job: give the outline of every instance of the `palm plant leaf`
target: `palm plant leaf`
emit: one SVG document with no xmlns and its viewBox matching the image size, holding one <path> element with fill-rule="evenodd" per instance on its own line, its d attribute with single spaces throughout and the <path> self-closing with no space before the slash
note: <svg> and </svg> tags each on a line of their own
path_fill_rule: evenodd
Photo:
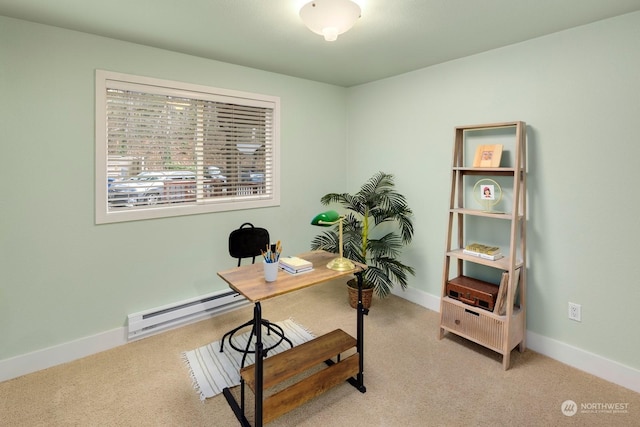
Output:
<svg viewBox="0 0 640 427">
<path fill-rule="evenodd" d="M 320 249 L 335 253 L 339 252 L 339 239 L 338 234 L 334 231 L 327 231 L 313 238 L 311 245 L 312 249 L 316 250 Z"/>
</svg>

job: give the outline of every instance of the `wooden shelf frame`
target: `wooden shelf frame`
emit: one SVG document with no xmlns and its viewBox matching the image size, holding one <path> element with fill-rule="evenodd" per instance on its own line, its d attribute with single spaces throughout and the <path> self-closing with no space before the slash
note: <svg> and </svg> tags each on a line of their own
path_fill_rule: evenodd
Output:
<svg viewBox="0 0 640 427">
<path fill-rule="evenodd" d="M 441 296 L 439 339 L 442 339 L 447 332 L 456 334 L 500 353 L 503 357 L 503 369 L 507 370 L 510 365 L 510 353 L 517 346 L 522 353 L 526 348 L 526 223 L 527 206 L 526 201 L 526 123 L 521 121 L 462 126 L 456 127 L 451 168 L 451 190 Z M 464 274 L 464 267 L 470 263 L 481 265 L 508 272 L 506 300 L 506 313 L 502 315 L 463 303 L 448 296 L 446 290 L 446 286 L 452 275 L 459 276 Z M 493 129 L 512 130 L 514 135 L 514 167 L 499 167 L 487 168 L 469 167 L 465 162 L 465 155 L 468 148 L 464 146 L 468 132 L 488 131 Z M 509 222 L 509 246 L 501 259 L 493 261 L 462 253 L 465 246 L 465 220 L 466 216 L 483 218 L 489 221 L 494 219 Z M 465 192 L 469 192 L 464 179 L 468 176 L 480 176 L 513 178 L 509 190 L 513 193 L 511 211 L 504 213 L 494 213 L 470 208 L 465 205 Z M 519 268 L 519 283 L 516 273 Z"/>
</svg>

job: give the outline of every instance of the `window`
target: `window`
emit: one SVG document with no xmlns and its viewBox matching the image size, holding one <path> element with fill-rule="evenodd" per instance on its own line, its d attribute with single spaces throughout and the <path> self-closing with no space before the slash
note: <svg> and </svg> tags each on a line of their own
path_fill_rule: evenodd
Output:
<svg viewBox="0 0 640 427">
<path fill-rule="evenodd" d="M 279 98 L 97 70 L 96 75 L 96 223 L 104 223 L 271 206 L 279 206 Z"/>
</svg>

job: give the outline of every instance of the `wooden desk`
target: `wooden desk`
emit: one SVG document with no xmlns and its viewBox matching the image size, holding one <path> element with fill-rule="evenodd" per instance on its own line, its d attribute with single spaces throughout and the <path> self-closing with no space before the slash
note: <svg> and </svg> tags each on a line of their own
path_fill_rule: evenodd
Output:
<svg viewBox="0 0 640 427">
<path fill-rule="evenodd" d="M 362 274 L 367 265 L 356 263 L 355 270 L 344 272 L 330 270 L 325 266 L 337 255 L 323 251 L 314 251 L 297 255 L 313 263 L 313 271 L 293 275 L 280 270 L 276 282 L 265 282 L 262 263 L 246 265 L 217 273 L 233 289 L 254 303 L 254 329 L 256 334 L 255 357 L 255 364 L 241 370 L 241 407 L 227 387 L 222 391 L 242 426 L 250 425 L 245 415 L 244 400 L 245 379 L 255 394 L 255 426 L 262 426 L 264 420 L 269 421 L 303 403 L 328 388 L 337 384 L 336 379 L 346 375 L 346 380 L 364 394 L 366 390 L 363 380 L 363 340 L 364 336 L 363 317 L 369 311 L 362 306 Z M 359 302 L 356 310 L 357 334 L 355 345 L 357 353 L 344 360 L 333 361 L 329 358 L 351 347 L 349 343 L 352 338 L 342 331 L 337 330 L 294 348 L 270 357 L 265 369 L 264 348 L 262 343 L 261 322 L 262 318 L 261 301 L 348 275 L 356 275 L 359 287 Z M 265 374 L 267 387 L 298 373 L 291 366 L 296 366 L 302 371 L 312 366 L 313 362 L 318 358 L 330 367 L 309 379 L 313 381 L 310 387 L 301 386 L 302 381 L 278 394 L 278 397 L 267 402 L 267 414 L 263 414 Z M 288 372 L 283 371 L 283 366 L 289 366 Z M 330 354 L 332 349 L 337 350 L 335 354 Z M 355 372 L 355 379 L 351 375 L 351 371 Z"/>
</svg>

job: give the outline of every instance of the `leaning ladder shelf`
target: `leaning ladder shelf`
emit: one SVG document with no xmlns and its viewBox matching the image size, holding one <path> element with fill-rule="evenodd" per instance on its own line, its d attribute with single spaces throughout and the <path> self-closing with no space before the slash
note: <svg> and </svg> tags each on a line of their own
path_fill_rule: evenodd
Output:
<svg viewBox="0 0 640 427">
<path fill-rule="evenodd" d="M 452 333 L 479 344 L 501 354 L 503 359 L 503 369 L 509 369 L 511 352 L 517 345 L 520 352 L 525 351 L 526 310 L 526 124 L 521 121 L 456 127 L 451 174 L 451 190 L 441 295 L 439 340 L 448 332 Z M 508 274 L 508 279 L 501 285 L 497 293 L 504 292 L 505 306 L 504 313 L 472 305 L 447 291 L 448 282 L 458 276 L 464 276 L 468 270 L 477 271 L 477 267 Z M 502 248 L 503 258 L 493 261 L 466 254 L 462 251 L 470 235 L 467 231 L 474 231 L 474 236 L 481 235 L 476 226 L 482 221 L 501 221 L 508 225 L 503 227 L 509 235 L 504 237 L 507 247 Z M 513 163 L 507 167 L 471 167 L 469 158 L 473 158 L 473 143 L 469 143 L 470 135 L 480 134 L 490 138 L 493 131 L 501 137 L 509 136 L 511 140 L 507 154 L 512 155 L 511 161 L 503 159 L 501 164 Z M 475 207 L 469 196 L 471 180 L 485 177 L 502 179 L 513 199 L 505 207 L 505 212 L 494 212 Z M 497 236 L 488 235 L 485 239 L 493 239 Z M 475 224 L 476 230 L 471 230 L 470 224 Z"/>
</svg>

